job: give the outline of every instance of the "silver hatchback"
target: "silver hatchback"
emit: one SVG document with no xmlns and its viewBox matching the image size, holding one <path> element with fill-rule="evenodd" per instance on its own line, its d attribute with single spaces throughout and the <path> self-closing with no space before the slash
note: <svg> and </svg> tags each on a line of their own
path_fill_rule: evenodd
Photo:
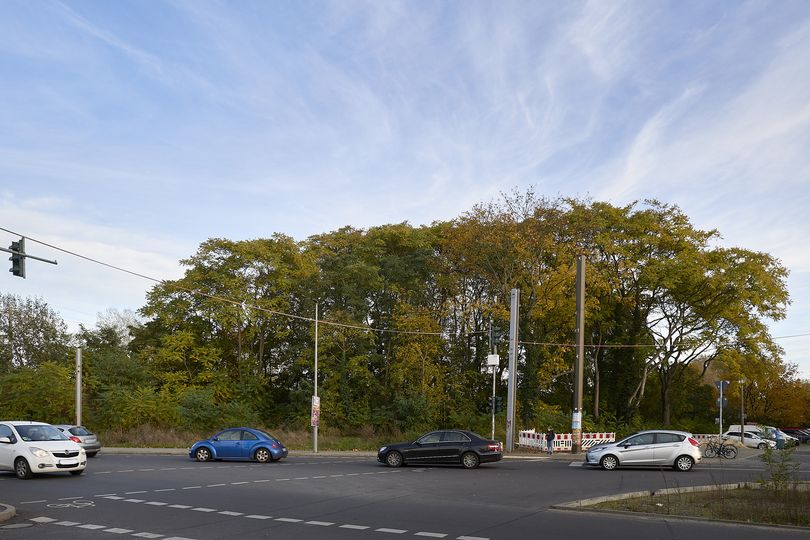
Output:
<svg viewBox="0 0 810 540">
<path fill-rule="evenodd" d="M 689 432 L 670 430 L 649 430 L 633 434 L 617 442 L 595 446 L 587 450 L 585 462 L 587 465 L 600 466 L 606 470 L 612 470 L 620 466 L 647 466 L 652 467 L 669 466 L 678 471 L 688 471 L 703 458 L 697 441 Z"/>
<path fill-rule="evenodd" d="M 83 426 L 73 425 L 57 425 L 53 426 L 56 427 L 72 440 L 80 445 L 85 450 L 87 457 L 94 457 L 101 449 L 101 445 L 96 435 Z"/>
</svg>

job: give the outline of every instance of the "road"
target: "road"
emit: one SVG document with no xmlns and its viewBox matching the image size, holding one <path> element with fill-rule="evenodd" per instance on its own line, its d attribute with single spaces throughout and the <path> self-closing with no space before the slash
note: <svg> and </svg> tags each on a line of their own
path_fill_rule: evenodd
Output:
<svg viewBox="0 0 810 540">
<path fill-rule="evenodd" d="M 393 470 L 377 463 L 374 457 L 342 456 L 292 456 L 280 462 L 265 464 L 224 462 L 198 463 L 182 456 L 102 455 L 92 459 L 84 476 L 44 475 L 25 482 L 8 473 L 0 473 L 0 502 L 16 506 L 18 516 L 0 525 L 0 539 L 26 539 L 69 538 L 102 540 L 115 537 L 177 539 L 279 538 L 369 539 L 444 538 L 457 540 L 590 537 L 664 539 L 710 537 L 732 533 L 735 539 L 807 538 L 807 531 L 697 522 L 672 519 L 551 510 L 550 505 L 602 495 L 668 487 L 755 481 L 763 476 L 763 465 L 759 460 L 707 461 L 688 473 L 654 469 L 605 471 L 583 467 L 579 461 L 540 457 L 505 460 L 469 471 L 456 467 L 405 467 Z M 810 481 L 810 446 L 795 455 L 802 465 L 800 477 Z"/>
</svg>

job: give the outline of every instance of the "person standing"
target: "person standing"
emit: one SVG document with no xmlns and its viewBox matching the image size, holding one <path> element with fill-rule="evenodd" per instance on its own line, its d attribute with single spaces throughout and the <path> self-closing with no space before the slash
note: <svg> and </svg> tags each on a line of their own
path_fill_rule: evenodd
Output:
<svg viewBox="0 0 810 540">
<path fill-rule="evenodd" d="M 548 454 L 553 454 L 553 446 L 556 435 L 553 429 L 549 426 L 547 431 L 545 435 L 547 451 Z"/>
</svg>

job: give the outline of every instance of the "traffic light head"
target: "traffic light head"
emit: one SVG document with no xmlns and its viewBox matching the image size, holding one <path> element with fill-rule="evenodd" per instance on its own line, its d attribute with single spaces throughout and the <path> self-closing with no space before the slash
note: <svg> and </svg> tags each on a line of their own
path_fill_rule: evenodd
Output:
<svg viewBox="0 0 810 540">
<path fill-rule="evenodd" d="M 12 264 L 10 271 L 13 275 L 25 278 L 25 253 L 24 238 L 22 238 L 16 242 L 12 242 L 9 248 L 13 253 L 9 259 Z"/>
</svg>

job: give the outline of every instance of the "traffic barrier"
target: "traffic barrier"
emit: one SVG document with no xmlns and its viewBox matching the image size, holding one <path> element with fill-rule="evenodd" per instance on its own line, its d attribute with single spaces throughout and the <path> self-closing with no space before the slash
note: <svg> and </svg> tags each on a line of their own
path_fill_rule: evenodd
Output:
<svg viewBox="0 0 810 540">
<path fill-rule="evenodd" d="M 546 449 L 545 433 L 539 433 L 532 429 L 532 430 L 519 431 L 518 438 L 518 446 L 529 448 L 536 448 L 542 450 Z M 582 438 L 581 445 L 584 450 L 596 445 L 611 442 L 615 442 L 615 433 L 601 432 L 597 433 L 582 433 Z M 563 433 L 561 434 L 556 434 L 553 443 L 552 448 L 554 452 L 571 452 L 573 439 L 571 433 Z"/>
</svg>

